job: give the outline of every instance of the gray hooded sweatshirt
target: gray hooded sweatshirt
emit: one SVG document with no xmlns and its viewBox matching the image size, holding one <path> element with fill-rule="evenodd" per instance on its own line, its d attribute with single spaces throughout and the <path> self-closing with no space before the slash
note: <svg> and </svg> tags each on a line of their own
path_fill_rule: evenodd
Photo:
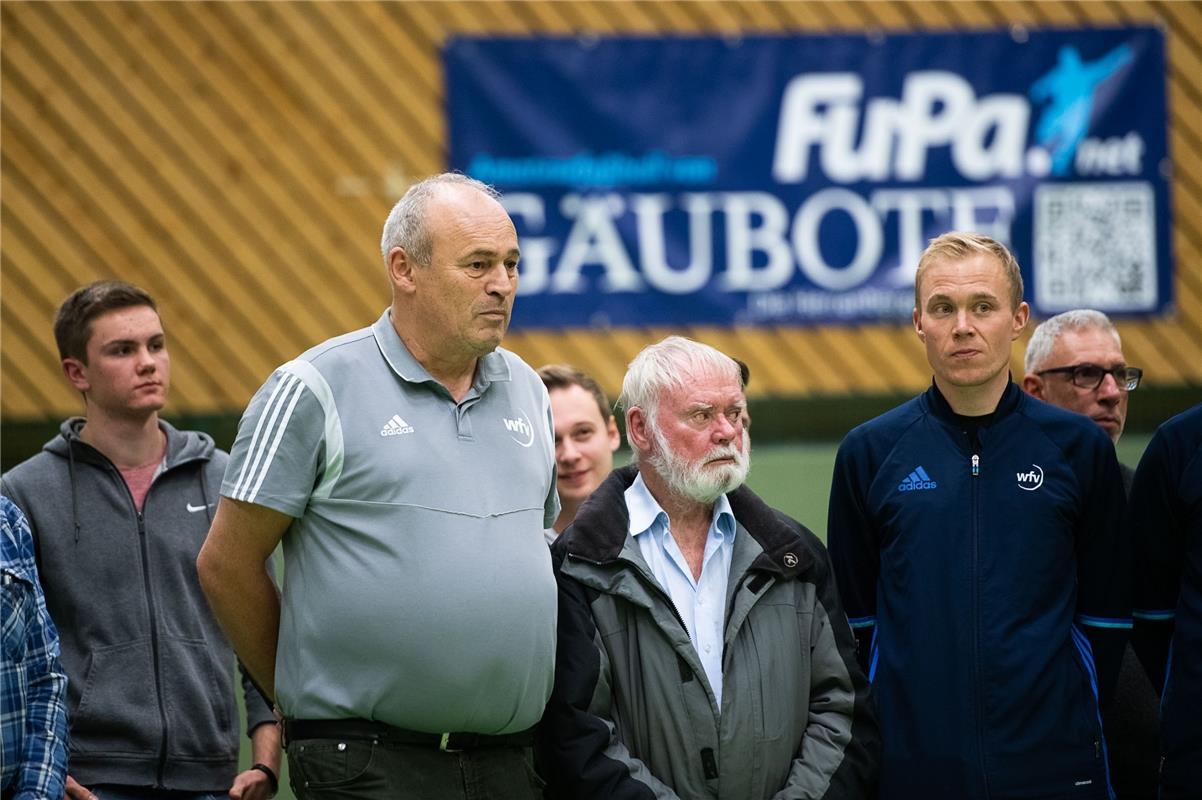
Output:
<svg viewBox="0 0 1202 800">
<path fill-rule="evenodd" d="M 39 453 L 2 476 L 0 487 L 28 516 L 48 608 L 61 635 L 62 663 L 67 673 L 70 734 L 69 773 L 83 785 L 114 784 L 194 791 L 226 791 L 236 775 L 239 750 L 233 652 L 212 615 L 197 579 L 195 562 L 210 524 L 227 458 L 206 434 L 179 430 L 160 420 L 167 439 L 166 457 L 138 513 L 122 476 L 109 459 L 77 437 L 85 420 L 73 417 Z M 273 719 L 269 705 L 243 675 L 249 730 Z"/>
</svg>

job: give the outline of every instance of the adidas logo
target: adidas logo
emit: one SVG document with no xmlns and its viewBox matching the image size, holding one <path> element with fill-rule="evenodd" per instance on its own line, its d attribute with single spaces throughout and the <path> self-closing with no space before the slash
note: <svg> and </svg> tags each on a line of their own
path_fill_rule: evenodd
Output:
<svg viewBox="0 0 1202 800">
<path fill-rule="evenodd" d="M 919 466 L 906 477 L 898 486 L 898 491 L 912 491 L 937 489 L 937 484 L 926 472 L 923 467 Z"/>
<path fill-rule="evenodd" d="M 414 428 L 407 423 L 398 415 L 394 414 L 385 424 L 379 433 L 383 437 L 407 434 L 414 432 Z"/>
</svg>

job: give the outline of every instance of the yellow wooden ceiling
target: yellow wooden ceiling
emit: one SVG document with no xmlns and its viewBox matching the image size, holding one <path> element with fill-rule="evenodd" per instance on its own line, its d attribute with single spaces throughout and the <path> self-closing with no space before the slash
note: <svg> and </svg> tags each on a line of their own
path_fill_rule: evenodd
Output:
<svg viewBox="0 0 1202 800">
<path fill-rule="evenodd" d="M 447 36 L 459 33 L 843 32 L 882 29 L 898 31 L 1157 23 L 1167 30 L 1177 309 L 1167 320 L 1121 324 L 1128 360 L 1145 368 L 1149 386 L 1202 385 L 1202 4 L 1191 2 L 687 2 L 653 1 L 327 3 L 323 2 L 5 2 L 0 33 L 0 412 L 8 421 L 74 413 L 80 404 L 59 374 L 50 328 L 54 308 L 76 286 L 101 277 L 121 277 L 143 286 L 159 299 L 174 358 L 174 413 L 236 413 L 273 367 L 324 338 L 371 322 L 387 303 L 387 287 L 376 245 L 386 211 L 412 179 L 444 169 L 445 139 L 439 49 Z M 511 334 L 506 343 L 534 364 L 573 361 L 616 390 L 627 361 L 645 344 L 674 331 L 696 336 L 748 361 L 753 371 L 752 395 L 808 396 L 911 391 L 925 387 L 930 375 L 917 342 L 904 326 L 866 325 L 848 328 L 660 328 Z"/>
</svg>

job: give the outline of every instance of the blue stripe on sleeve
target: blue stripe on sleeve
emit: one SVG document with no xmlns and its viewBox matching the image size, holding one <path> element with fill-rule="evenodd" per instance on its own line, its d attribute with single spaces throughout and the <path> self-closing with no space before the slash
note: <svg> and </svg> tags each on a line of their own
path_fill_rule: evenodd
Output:
<svg viewBox="0 0 1202 800">
<path fill-rule="evenodd" d="M 871 645 L 871 653 L 868 679 L 871 684 L 874 681 L 878 663 L 879 651 L 877 640 L 879 629 L 874 629 Z"/>
<path fill-rule="evenodd" d="M 1095 702 L 1095 710 L 1102 752 L 1102 761 L 1108 796 L 1109 800 L 1117 800 L 1112 784 L 1109 767 L 1108 745 L 1105 736 L 1100 711 L 1097 706 L 1098 696 L 1098 690 L 1095 664 L 1092 651 L 1092 647 L 1086 635 L 1074 624 L 1071 628 L 1072 638 L 1077 649 L 1085 664 Z"/>
<path fill-rule="evenodd" d="M 1132 620 L 1128 618 L 1105 618 L 1079 614 L 1076 618 L 1076 622 L 1091 627 L 1109 629 L 1128 629 L 1132 628 Z"/>
</svg>

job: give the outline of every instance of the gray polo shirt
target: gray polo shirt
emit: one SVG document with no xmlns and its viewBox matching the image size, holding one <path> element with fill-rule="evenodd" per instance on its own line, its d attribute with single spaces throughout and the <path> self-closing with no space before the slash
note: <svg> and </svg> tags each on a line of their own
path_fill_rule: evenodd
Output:
<svg viewBox="0 0 1202 800">
<path fill-rule="evenodd" d="M 410 354 L 391 325 L 388 311 L 373 326 L 326 341 L 277 369 L 252 400 L 241 421 L 221 494 L 274 509 L 296 518 L 283 539 L 285 571 L 276 676 L 277 702 L 289 718 L 366 718 L 417 731 L 503 733 L 526 729 L 539 720 L 552 686 L 556 624 L 556 589 L 542 532 L 558 515 L 553 437 L 548 394 L 536 374 L 515 355 L 502 349 L 480 358 L 472 388 L 459 404 Z"/>
</svg>

